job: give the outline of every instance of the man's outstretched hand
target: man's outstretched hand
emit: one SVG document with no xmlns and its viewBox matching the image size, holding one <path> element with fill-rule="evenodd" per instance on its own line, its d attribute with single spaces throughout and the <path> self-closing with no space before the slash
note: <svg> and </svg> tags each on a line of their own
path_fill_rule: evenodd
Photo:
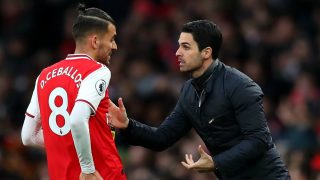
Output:
<svg viewBox="0 0 320 180">
<path fill-rule="evenodd" d="M 194 162 L 192 155 L 193 154 L 185 154 L 185 162 L 183 161 L 181 162 L 183 166 L 187 168 L 187 169 L 191 169 L 202 173 L 205 172 L 209 172 L 214 170 L 214 165 L 215 165 L 211 156 L 206 153 L 201 146 L 202 145 L 199 145 L 198 150 L 200 154 L 200 159 L 199 157 L 198 161 Z"/>
<path fill-rule="evenodd" d="M 119 107 L 117 107 L 110 99 L 109 102 L 109 111 L 107 115 L 107 120 L 108 124 L 109 124 L 116 128 L 121 129 L 125 129 L 127 128 L 129 123 L 129 119 L 128 119 L 125 107 L 123 103 L 122 98 L 120 98 L 119 97 L 118 102 Z"/>
</svg>

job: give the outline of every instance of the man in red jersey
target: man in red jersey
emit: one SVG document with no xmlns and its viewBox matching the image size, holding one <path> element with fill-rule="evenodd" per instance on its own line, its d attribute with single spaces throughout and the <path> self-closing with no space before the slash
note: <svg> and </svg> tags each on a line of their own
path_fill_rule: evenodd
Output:
<svg viewBox="0 0 320 180">
<path fill-rule="evenodd" d="M 65 179 L 70 180 L 79 179 L 79 174 L 81 179 L 96 179 L 119 180 L 126 179 L 120 157 L 117 151 L 111 130 L 106 121 L 106 115 L 109 105 L 109 98 L 107 89 L 111 76 L 110 70 L 105 66 L 109 64 L 112 51 L 117 49 L 117 45 L 115 41 L 116 29 L 113 19 L 105 12 L 96 8 L 85 8 L 82 4 L 79 7 L 79 14 L 73 26 L 73 34 L 76 44 L 75 53 L 69 55 L 64 59 L 44 69 L 38 76 L 30 103 L 27 109 L 25 118 L 21 133 L 23 145 L 44 146 L 46 151 L 50 179 L 55 180 L 60 180 Z"/>
</svg>

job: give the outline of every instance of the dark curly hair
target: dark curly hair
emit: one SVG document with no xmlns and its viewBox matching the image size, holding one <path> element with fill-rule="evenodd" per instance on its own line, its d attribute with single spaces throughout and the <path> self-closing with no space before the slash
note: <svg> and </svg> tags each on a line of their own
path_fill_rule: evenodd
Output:
<svg viewBox="0 0 320 180">
<path fill-rule="evenodd" d="M 83 4 L 79 4 L 78 7 L 79 14 L 74 22 L 72 32 L 73 32 L 73 36 L 76 41 L 81 39 L 90 33 L 94 32 L 97 33 L 101 33 L 105 32 L 109 24 L 115 24 L 115 23 L 111 16 L 109 15 L 104 11 L 100 9 L 94 7 L 88 8 Z"/>
</svg>

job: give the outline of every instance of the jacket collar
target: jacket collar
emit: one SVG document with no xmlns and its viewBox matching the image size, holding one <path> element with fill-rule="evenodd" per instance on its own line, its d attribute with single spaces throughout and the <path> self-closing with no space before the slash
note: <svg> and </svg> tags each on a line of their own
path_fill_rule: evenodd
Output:
<svg viewBox="0 0 320 180">
<path fill-rule="evenodd" d="M 217 76 L 218 72 L 221 70 L 222 64 L 219 60 L 220 59 L 216 59 L 201 76 L 197 78 L 193 78 L 191 82 L 191 83 L 193 86 L 197 91 L 197 92 L 201 92 L 204 88 L 205 90 L 205 92 L 211 92 L 212 88 L 212 85 L 213 81 L 209 79 L 211 79 L 216 76 Z"/>
</svg>

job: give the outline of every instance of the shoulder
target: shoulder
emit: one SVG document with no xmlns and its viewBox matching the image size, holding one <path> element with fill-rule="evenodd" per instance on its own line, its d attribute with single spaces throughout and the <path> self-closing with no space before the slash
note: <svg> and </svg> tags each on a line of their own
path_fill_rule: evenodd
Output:
<svg viewBox="0 0 320 180">
<path fill-rule="evenodd" d="M 99 62 L 95 61 L 90 61 L 92 69 L 92 73 L 100 74 L 101 75 L 111 75 L 111 72 L 109 68 L 105 65 Z"/>
<path fill-rule="evenodd" d="M 226 79 L 224 80 L 232 81 L 240 83 L 252 82 L 253 80 L 245 74 L 237 69 L 229 66 L 225 65 L 226 70 L 224 78 Z"/>
<path fill-rule="evenodd" d="M 225 65 L 226 70 L 224 76 L 224 85 L 227 91 L 231 91 L 230 92 L 234 91 L 238 90 L 236 91 L 250 90 L 262 92 L 262 91 L 259 85 L 255 83 L 252 79 L 242 72 L 235 68 L 228 66 Z"/>
<path fill-rule="evenodd" d="M 98 73 L 105 75 L 111 75 L 111 73 L 110 69 L 106 66 L 102 65 L 104 66 L 102 66 L 93 72 Z"/>
<path fill-rule="evenodd" d="M 107 80 L 111 78 L 111 72 L 108 67 L 104 66 L 100 66 L 99 68 L 95 69 L 92 71 L 91 72 L 85 79 L 97 79 L 95 78 L 107 79 Z"/>
</svg>

